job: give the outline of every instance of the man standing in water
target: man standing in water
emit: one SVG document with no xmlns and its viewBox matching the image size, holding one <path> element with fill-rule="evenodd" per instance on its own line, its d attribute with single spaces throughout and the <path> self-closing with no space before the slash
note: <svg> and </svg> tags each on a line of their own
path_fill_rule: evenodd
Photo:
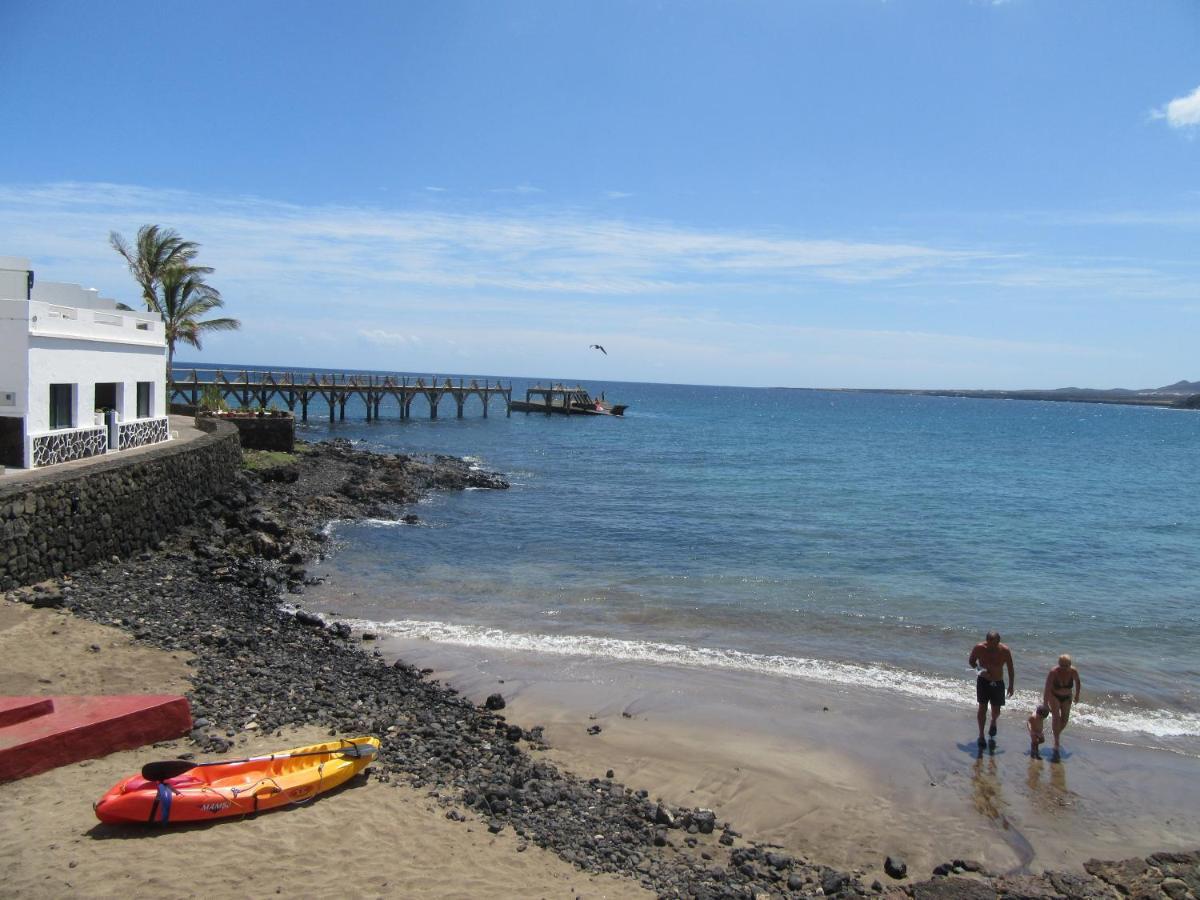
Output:
<svg viewBox="0 0 1200 900">
<path fill-rule="evenodd" d="M 1014 666 L 1010 649 L 1000 641 L 1000 634 L 993 629 L 986 634 L 985 641 L 978 644 L 972 649 L 968 665 L 979 670 L 976 686 L 978 707 L 977 716 L 979 731 L 978 745 L 984 748 L 987 743 L 984 736 L 987 707 L 991 706 L 991 725 L 987 735 L 994 738 L 997 732 L 997 720 L 1006 698 L 1014 695 Z M 1003 670 L 1007 666 L 1008 682 L 1006 693 Z"/>
</svg>

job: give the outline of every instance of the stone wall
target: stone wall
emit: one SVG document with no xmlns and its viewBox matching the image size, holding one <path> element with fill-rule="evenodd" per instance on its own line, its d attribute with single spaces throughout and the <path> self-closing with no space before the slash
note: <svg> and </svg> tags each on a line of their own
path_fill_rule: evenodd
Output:
<svg viewBox="0 0 1200 900">
<path fill-rule="evenodd" d="M 250 415 L 236 415 L 214 416 L 201 414 L 196 416 L 197 427 L 204 427 L 203 422 L 216 420 L 233 424 L 238 429 L 242 448 L 248 449 L 289 452 L 294 452 L 295 434 L 295 417 L 289 413 L 262 416 Z"/>
<path fill-rule="evenodd" d="M 125 556 L 152 546 L 192 518 L 198 504 L 231 483 L 241 466 L 241 453 L 236 428 L 217 422 L 210 433 L 188 441 L 170 442 L 126 456 L 115 455 L 69 471 L 44 470 L 37 478 L 0 486 L 0 591 L 67 573 L 112 555 Z"/>
<path fill-rule="evenodd" d="M 102 427 L 64 429 L 33 437 L 32 442 L 32 467 L 41 467 L 59 464 L 75 460 L 104 454 L 108 447 L 108 438 L 107 429 Z"/>
</svg>

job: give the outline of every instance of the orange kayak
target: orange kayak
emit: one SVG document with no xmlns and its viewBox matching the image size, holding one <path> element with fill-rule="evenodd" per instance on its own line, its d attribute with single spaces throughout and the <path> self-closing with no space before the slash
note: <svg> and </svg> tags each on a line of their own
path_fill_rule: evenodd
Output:
<svg viewBox="0 0 1200 900">
<path fill-rule="evenodd" d="M 189 765 L 186 761 L 170 761 L 147 764 L 141 773 L 115 784 L 94 807 L 98 819 L 109 824 L 149 823 L 165 825 L 244 815 L 306 801 L 341 784 L 361 771 L 374 760 L 380 744 L 377 738 L 367 736 L 337 740 L 246 759 Z"/>
</svg>

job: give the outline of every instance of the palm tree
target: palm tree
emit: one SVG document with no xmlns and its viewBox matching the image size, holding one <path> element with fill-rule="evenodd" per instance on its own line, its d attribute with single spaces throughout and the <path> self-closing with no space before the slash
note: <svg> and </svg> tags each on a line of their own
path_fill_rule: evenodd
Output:
<svg viewBox="0 0 1200 900">
<path fill-rule="evenodd" d="M 204 282 L 204 274 L 212 270 L 202 267 L 177 265 L 160 272 L 158 287 L 151 309 L 159 313 L 163 318 L 168 349 L 167 373 L 169 382 L 173 380 L 173 359 L 176 343 L 181 342 L 201 350 L 201 337 L 208 332 L 238 330 L 241 325 L 239 320 L 227 317 L 208 319 L 201 318 L 213 310 L 223 307 L 224 302 L 217 290 Z"/>
<path fill-rule="evenodd" d="M 110 232 L 110 244 L 125 259 L 134 278 L 142 288 L 144 301 L 148 310 L 157 311 L 158 287 L 166 270 L 182 267 L 201 274 L 211 274 L 212 268 L 192 265 L 199 248 L 196 242 L 184 240 L 174 229 L 161 227 L 157 225 L 144 225 L 138 231 L 135 246 L 131 247 L 121 235 L 114 231 Z"/>
</svg>

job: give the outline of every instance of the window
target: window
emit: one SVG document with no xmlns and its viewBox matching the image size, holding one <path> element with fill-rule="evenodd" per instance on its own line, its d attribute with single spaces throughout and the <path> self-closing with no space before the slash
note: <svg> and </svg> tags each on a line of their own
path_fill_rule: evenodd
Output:
<svg viewBox="0 0 1200 900">
<path fill-rule="evenodd" d="M 136 417 L 140 419 L 145 418 L 149 418 L 152 414 L 151 410 L 152 402 L 152 382 L 137 382 L 137 410 Z"/>
<path fill-rule="evenodd" d="M 96 411 L 104 411 L 117 408 L 117 398 L 120 385 L 117 383 L 96 383 L 94 391 L 94 402 L 93 409 Z"/>
<path fill-rule="evenodd" d="M 74 427 L 74 398 L 75 384 L 50 384 L 50 429 L 62 429 Z"/>
</svg>

